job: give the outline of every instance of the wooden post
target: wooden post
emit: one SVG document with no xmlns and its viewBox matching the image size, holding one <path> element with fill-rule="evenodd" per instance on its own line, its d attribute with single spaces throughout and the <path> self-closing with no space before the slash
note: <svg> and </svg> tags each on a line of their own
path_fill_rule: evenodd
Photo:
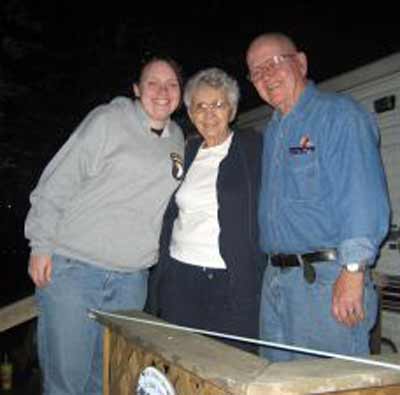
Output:
<svg viewBox="0 0 400 395">
<path fill-rule="evenodd" d="M 110 395 L 110 346 L 111 332 L 109 328 L 105 327 L 103 334 L 103 389 L 103 395 Z"/>
</svg>

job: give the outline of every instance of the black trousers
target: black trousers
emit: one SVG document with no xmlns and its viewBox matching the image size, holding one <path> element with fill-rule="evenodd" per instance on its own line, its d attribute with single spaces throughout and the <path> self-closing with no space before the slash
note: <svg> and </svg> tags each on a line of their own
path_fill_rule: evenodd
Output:
<svg viewBox="0 0 400 395">
<path fill-rule="evenodd" d="M 247 284 L 240 283 L 240 279 L 234 279 L 229 269 L 210 269 L 183 263 L 169 257 L 168 268 L 163 274 L 159 287 L 159 299 L 160 317 L 171 323 L 206 330 L 246 337 L 258 338 L 258 313 L 255 289 L 251 289 Z M 218 338 L 216 339 L 249 352 L 257 353 L 257 346 L 244 342 Z"/>
</svg>

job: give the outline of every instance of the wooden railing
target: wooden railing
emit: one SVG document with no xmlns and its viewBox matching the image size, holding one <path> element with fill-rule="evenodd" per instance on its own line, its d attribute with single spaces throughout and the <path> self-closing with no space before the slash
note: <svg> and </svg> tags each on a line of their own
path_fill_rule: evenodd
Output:
<svg viewBox="0 0 400 395">
<path fill-rule="evenodd" d="M 37 306 L 35 301 L 34 296 L 30 296 L 16 302 L 1 308 L 0 309 L 0 333 L 19 325 L 32 319 L 36 317 L 38 313 Z"/>
</svg>

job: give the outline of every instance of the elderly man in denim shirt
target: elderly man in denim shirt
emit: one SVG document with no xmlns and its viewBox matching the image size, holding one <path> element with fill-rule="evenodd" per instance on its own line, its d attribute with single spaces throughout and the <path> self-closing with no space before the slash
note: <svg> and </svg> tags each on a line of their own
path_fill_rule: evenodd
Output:
<svg viewBox="0 0 400 395">
<path fill-rule="evenodd" d="M 264 133 L 263 170 L 259 207 L 260 243 L 269 260 L 264 279 L 260 318 L 261 326 L 261 338 L 265 340 L 325 351 L 353 355 L 369 354 L 369 334 L 376 320 L 377 308 L 377 297 L 369 269 L 374 263 L 381 243 L 387 233 L 390 214 L 386 182 L 379 152 L 379 134 L 375 120 L 369 113 L 348 96 L 322 92 L 307 78 L 307 59 L 304 53 L 298 51 L 291 39 L 281 34 L 262 34 L 251 42 L 247 52 L 249 76 L 261 98 L 276 110 Z M 304 354 L 264 347 L 261 351 L 262 355 L 274 362 L 303 358 Z"/>
</svg>

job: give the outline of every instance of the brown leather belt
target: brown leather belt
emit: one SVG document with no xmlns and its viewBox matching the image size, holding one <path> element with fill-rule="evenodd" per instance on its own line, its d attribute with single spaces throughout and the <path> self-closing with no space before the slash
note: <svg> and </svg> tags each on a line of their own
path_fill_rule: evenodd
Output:
<svg viewBox="0 0 400 395">
<path fill-rule="evenodd" d="M 287 267 L 291 267 L 302 266 L 303 264 L 320 263 L 334 261 L 337 259 L 337 253 L 336 249 L 327 249 L 323 250 L 304 254 L 276 254 L 270 255 L 270 261 L 272 266 L 280 267 L 282 268 Z M 302 262 L 298 259 L 301 258 Z"/>
</svg>

